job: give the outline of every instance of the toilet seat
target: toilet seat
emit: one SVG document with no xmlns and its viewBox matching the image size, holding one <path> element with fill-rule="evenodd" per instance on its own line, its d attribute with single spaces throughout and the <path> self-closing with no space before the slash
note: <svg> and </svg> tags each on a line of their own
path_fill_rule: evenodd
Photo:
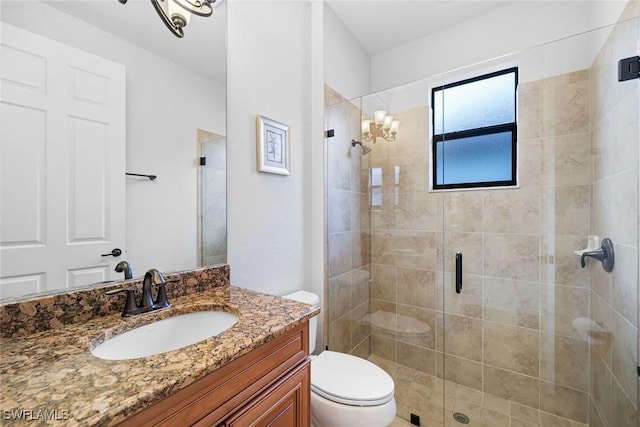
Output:
<svg viewBox="0 0 640 427">
<path fill-rule="evenodd" d="M 394 391 L 394 384 L 392 378 L 383 370 L 374 364 L 364 359 L 347 354 L 329 351 L 325 351 L 313 358 L 311 364 L 311 388 L 313 392 L 333 402 L 355 406 L 375 406 L 382 405 L 393 399 Z"/>
</svg>

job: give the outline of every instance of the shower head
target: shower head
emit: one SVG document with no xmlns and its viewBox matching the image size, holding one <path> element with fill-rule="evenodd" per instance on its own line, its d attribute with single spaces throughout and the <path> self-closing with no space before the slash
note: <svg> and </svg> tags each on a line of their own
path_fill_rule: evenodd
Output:
<svg viewBox="0 0 640 427">
<path fill-rule="evenodd" d="M 351 143 L 352 147 L 355 147 L 356 145 L 360 145 L 362 150 L 362 155 L 365 155 L 371 152 L 371 148 L 363 144 L 359 141 L 352 139 Z"/>
</svg>

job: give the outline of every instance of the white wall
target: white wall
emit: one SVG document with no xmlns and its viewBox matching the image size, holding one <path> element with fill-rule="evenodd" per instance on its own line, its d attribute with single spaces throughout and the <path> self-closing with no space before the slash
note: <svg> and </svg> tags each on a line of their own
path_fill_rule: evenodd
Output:
<svg viewBox="0 0 640 427">
<path fill-rule="evenodd" d="M 127 251 L 125 257 L 132 265 L 136 277 L 152 267 L 166 271 L 192 268 L 197 265 L 196 212 L 197 202 L 196 129 L 200 128 L 225 135 L 226 95 L 224 86 L 177 64 L 85 23 L 39 2 L 2 2 L 2 20 L 58 41 L 125 65 L 127 90 L 126 167 L 128 172 L 158 175 L 157 181 L 126 179 L 126 229 Z"/>
<path fill-rule="evenodd" d="M 247 0 L 228 3 L 228 86 L 228 260 L 231 265 L 232 282 L 237 285 L 279 295 L 300 288 L 310 289 L 312 254 L 310 241 L 314 226 L 311 221 L 312 200 L 309 196 L 313 178 L 311 157 L 312 143 L 311 125 L 312 97 L 317 97 L 312 87 L 312 40 L 317 41 L 312 35 L 312 2 L 302 0 L 288 1 Z M 256 172 L 256 117 L 260 114 L 290 126 L 291 162 L 291 176 L 283 176 Z"/>
<path fill-rule="evenodd" d="M 323 35 L 324 43 L 324 78 L 326 83 L 347 99 L 350 99 L 370 93 L 371 89 L 371 58 L 348 29 L 329 6 L 325 4 L 324 11 Z"/>
<path fill-rule="evenodd" d="M 613 0 L 604 2 L 582 1 L 555 1 L 551 2 L 537 1 L 518 2 L 499 8 L 477 17 L 433 34 L 407 43 L 389 51 L 373 56 L 371 62 L 371 84 L 372 92 L 411 82 L 440 73 L 518 51 L 573 35 L 616 22 L 626 2 Z"/>
</svg>

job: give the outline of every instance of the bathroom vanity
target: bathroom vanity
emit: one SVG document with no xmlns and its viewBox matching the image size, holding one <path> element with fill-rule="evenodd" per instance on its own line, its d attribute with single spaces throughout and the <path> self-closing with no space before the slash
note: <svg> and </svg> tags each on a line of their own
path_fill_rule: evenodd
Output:
<svg viewBox="0 0 640 427">
<path fill-rule="evenodd" d="M 308 342 L 308 321 L 291 330 L 247 354 L 124 421 L 120 426 L 137 427 L 150 425 L 169 426 L 244 426 L 263 425 L 287 427 L 308 427 L 310 416 L 309 398 L 310 394 L 310 367 L 305 343 Z"/>
<path fill-rule="evenodd" d="M 110 425 L 132 426 L 155 425 L 241 426 L 266 425 L 288 427 L 309 426 L 310 371 L 308 355 L 308 319 L 318 314 L 318 309 L 305 304 L 233 286 L 228 283 L 228 265 L 167 276 L 171 278 L 180 277 L 182 282 L 166 286 L 172 307 L 127 318 L 120 317 L 125 295 L 106 297 L 104 291 L 125 286 L 141 286 L 138 282 L 117 283 L 100 288 L 0 304 L 0 377 L 0 406 L 4 422 L 17 425 L 50 424 L 52 419 L 65 426 Z M 217 335 L 180 349 L 140 358 L 124 360 L 103 360 L 89 351 L 114 335 L 167 318 L 190 312 L 207 310 L 229 311 L 238 317 L 237 323 Z"/>
</svg>

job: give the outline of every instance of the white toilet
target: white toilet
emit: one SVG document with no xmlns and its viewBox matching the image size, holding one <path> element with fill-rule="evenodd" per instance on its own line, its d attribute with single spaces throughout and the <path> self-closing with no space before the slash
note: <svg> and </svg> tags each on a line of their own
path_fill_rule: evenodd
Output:
<svg viewBox="0 0 640 427">
<path fill-rule="evenodd" d="M 383 370 L 367 360 L 347 354 L 330 351 L 324 351 L 317 356 L 311 356 L 311 405 L 312 427 L 351 427 L 355 426 L 386 427 L 392 422 L 396 414 L 396 405 L 394 397 L 394 384 L 392 378 Z M 313 305 L 319 305 L 318 295 L 305 291 L 299 291 L 283 297 Z M 309 320 L 310 354 L 315 348 L 317 325 L 317 317 Z"/>
</svg>

